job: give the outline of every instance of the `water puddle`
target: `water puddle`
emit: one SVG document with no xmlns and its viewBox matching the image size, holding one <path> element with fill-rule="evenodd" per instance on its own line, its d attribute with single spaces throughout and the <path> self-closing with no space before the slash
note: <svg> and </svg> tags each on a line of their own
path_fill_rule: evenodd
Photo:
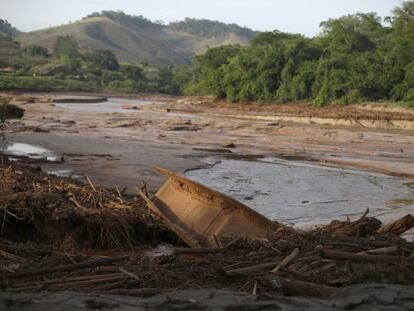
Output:
<svg viewBox="0 0 414 311">
<path fill-rule="evenodd" d="M 407 180 L 359 171 L 343 170 L 330 168 L 273 158 L 265 158 L 259 161 L 223 160 L 207 169 L 200 169 L 187 172 L 186 176 L 195 181 L 199 182 L 224 193 L 242 202 L 271 219 L 300 227 L 308 227 L 316 224 L 325 223 L 335 219 L 343 219 L 347 216 L 354 216 L 359 215 L 369 208 L 372 216 L 381 216 L 400 210 L 408 211 L 414 207 L 414 190 L 406 185 Z"/>
<path fill-rule="evenodd" d="M 135 113 L 140 112 L 139 106 L 151 104 L 159 104 L 160 102 L 144 100 L 135 100 L 115 98 L 109 98 L 107 102 L 97 103 L 57 103 L 55 104 L 57 107 L 74 111 L 110 113 L 116 112 L 121 113 Z"/>
<path fill-rule="evenodd" d="M 22 156 L 34 159 L 45 159 L 49 161 L 56 161 L 58 156 L 51 151 L 42 147 L 29 144 L 21 143 L 8 143 L 0 146 L 0 151 L 6 155 L 15 156 Z"/>
</svg>

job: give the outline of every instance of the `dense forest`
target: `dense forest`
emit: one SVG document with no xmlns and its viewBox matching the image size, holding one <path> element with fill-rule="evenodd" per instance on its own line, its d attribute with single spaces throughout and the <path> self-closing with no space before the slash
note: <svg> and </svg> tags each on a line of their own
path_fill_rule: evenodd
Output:
<svg viewBox="0 0 414 311">
<path fill-rule="evenodd" d="M 383 20 L 374 13 L 349 15 L 338 19 L 332 19 L 321 23 L 321 34 L 313 38 L 307 38 L 301 35 L 276 32 L 258 34 L 249 47 L 227 46 L 211 49 L 206 53 L 195 58 L 190 68 L 176 69 L 176 75 L 184 93 L 215 95 L 233 101 L 255 100 L 284 102 L 289 101 L 308 101 L 318 105 L 334 103 L 346 104 L 363 101 L 401 101 L 409 103 L 414 102 L 414 1 L 409 1 L 393 11 L 392 16 Z"/>
<path fill-rule="evenodd" d="M 52 52 L 37 46 L 20 47 L 8 36 L 1 38 L 4 42 L 8 40 L 15 50 L 6 57 L 0 58 L 0 66 L 13 66 L 13 73 L 0 75 L 0 88 L 5 89 L 109 91 L 138 92 L 159 92 L 175 94 L 189 94 L 212 95 L 232 101 L 310 102 L 316 105 L 345 104 L 367 101 L 391 101 L 414 105 L 414 1 L 406 1 L 392 12 L 391 16 L 383 19 L 374 13 L 350 15 L 322 22 L 320 35 L 310 38 L 297 34 L 284 33 L 276 31 L 256 34 L 248 46 L 228 45 L 209 49 L 205 54 L 196 56 L 189 66 L 153 68 L 144 63 L 138 65 L 120 64 L 112 52 L 103 50 L 91 51 L 81 51 L 74 39 L 68 36 L 59 37 Z M 109 15 L 113 18 L 122 19 L 123 23 L 139 23 L 143 28 L 150 22 L 144 18 L 109 11 L 90 15 L 95 16 Z M 212 22 L 211 29 L 193 29 L 191 31 L 216 34 L 224 30 L 219 23 Z M 178 29 L 193 24 L 191 18 L 184 23 L 171 24 Z M 8 30 L 12 29 L 10 24 L 3 22 Z M 245 31 L 244 29 L 234 25 L 236 30 Z"/>
</svg>

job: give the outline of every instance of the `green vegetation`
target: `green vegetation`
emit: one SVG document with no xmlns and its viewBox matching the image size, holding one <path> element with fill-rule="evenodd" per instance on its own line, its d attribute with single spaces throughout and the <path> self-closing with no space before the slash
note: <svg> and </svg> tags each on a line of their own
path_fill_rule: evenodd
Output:
<svg viewBox="0 0 414 311">
<path fill-rule="evenodd" d="M 81 53 L 77 42 L 70 36 L 57 37 L 54 47 L 54 51 L 51 55 L 45 47 L 33 46 L 27 46 L 22 48 L 3 38 L 5 43 L 11 44 L 12 57 L 2 59 L 9 71 L 0 74 L 0 90 L 49 91 L 109 91 L 132 92 L 158 92 L 175 94 L 179 92 L 179 88 L 173 80 L 172 67 L 158 69 L 127 64 L 119 64 L 114 54 L 107 50 L 96 50 L 91 52 Z"/>
<path fill-rule="evenodd" d="M 234 101 L 256 100 L 285 102 L 290 101 L 308 101 L 320 106 L 333 103 L 345 104 L 363 101 L 401 101 L 414 104 L 414 18 L 414 1 L 407 1 L 383 22 L 376 14 L 357 14 L 329 20 L 321 24 L 322 34 L 311 39 L 299 35 L 276 32 L 259 34 L 248 47 L 225 46 L 212 49 L 203 55 L 197 56 L 188 70 L 189 77 L 183 81 L 182 91 L 189 94 L 207 94 L 219 96 Z"/>
</svg>

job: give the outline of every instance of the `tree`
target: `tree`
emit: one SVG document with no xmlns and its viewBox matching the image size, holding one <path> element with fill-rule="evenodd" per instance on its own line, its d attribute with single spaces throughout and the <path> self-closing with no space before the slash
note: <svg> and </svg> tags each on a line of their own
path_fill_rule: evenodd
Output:
<svg viewBox="0 0 414 311">
<path fill-rule="evenodd" d="M 222 97 L 225 95 L 222 83 L 222 78 L 223 74 L 222 70 L 224 66 L 229 63 L 230 59 L 239 53 L 241 47 L 237 45 L 229 45 L 210 49 L 203 55 L 199 55 L 194 58 L 192 66 L 191 75 L 192 77 L 186 89 L 191 93 L 209 94 Z"/>
<path fill-rule="evenodd" d="M 31 46 L 26 46 L 23 50 L 24 54 L 28 55 L 26 56 L 36 57 L 45 58 L 49 57 L 49 51 L 45 47 L 34 45 L 29 45 Z"/>
<path fill-rule="evenodd" d="M 138 81 L 144 79 L 145 77 L 143 69 L 137 66 L 131 65 L 122 65 L 121 68 L 121 72 L 125 75 L 127 79 Z"/>
<path fill-rule="evenodd" d="M 120 67 L 115 55 L 112 51 L 106 50 L 96 50 L 92 52 L 85 55 L 85 59 L 98 69 L 104 70 L 117 71 L 118 71 Z"/>
<path fill-rule="evenodd" d="M 74 38 L 70 36 L 58 36 L 56 40 L 54 45 L 53 50 L 54 55 L 60 57 L 58 56 L 76 57 L 80 56 L 78 44 Z"/>
</svg>

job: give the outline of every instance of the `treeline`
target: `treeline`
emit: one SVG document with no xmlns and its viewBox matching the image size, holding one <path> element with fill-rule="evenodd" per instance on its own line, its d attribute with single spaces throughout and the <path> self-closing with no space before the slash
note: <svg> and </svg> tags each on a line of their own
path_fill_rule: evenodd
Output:
<svg viewBox="0 0 414 311">
<path fill-rule="evenodd" d="M 284 102 L 291 101 L 308 101 L 318 105 L 337 103 L 345 104 L 363 101 L 379 101 L 384 100 L 401 101 L 414 103 L 414 1 L 409 1 L 393 11 L 392 16 L 383 20 L 374 13 L 349 15 L 338 19 L 331 19 L 321 24 L 322 31 L 320 35 L 313 38 L 277 32 L 259 34 L 248 47 L 227 46 L 211 49 L 203 55 L 197 56 L 190 67 L 176 69 L 175 78 L 181 86 L 181 92 L 188 94 L 202 94 L 215 95 L 233 101 L 244 101 L 251 100 Z"/>
<path fill-rule="evenodd" d="M 187 18 L 183 21 L 175 22 L 170 23 L 169 26 L 172 30 L 184 32 L 200 36 L 207 37 L 218 37 L 227 35 L 230 33 L 232 33 L 249 38 L 253 38 L 256 34 L 256 32 L 252 30 L 245 27 L 241 27 L 236 24 L 227 24 L 220 22 L 216 21 L 212 21 L 204 19 L 199 19 Z"/>
<path fill-rule="evenodd" d="M 126 14 L 122 11 L 114 11 L 110 10 L 108 11 L 95 12 L 93 13 L 88 15 L 83 19 L 86 19 L 96 17 L 106 17 L 114 21 L 118 21 L 121 24 L 126 26 L 133 25 L 137 27 L 148 27 L 159 26 L 162 24 L 159 22 L 154 22 L 148 19 L 141 15 L 138 16 Z"/>
<path fill-rule="evenodd" d="M 17 29 L 10 24 L 7 20 L 1 19 L 0 20 L 0 36 L 2 36 L 7 38 L 10 40 L 11 40 L 17 35 L 20 33 Z"/>
<path fill-rule="evenodd" d="M 7 90 L 56 91 L 108 91 L 131 92 L 149 92 L 175 94 L 179 93 L 179 87 L 173 79 L 173 71 L 171 67 L 159 68 L 153 68 L 144 63 L 140 65 L 120 64 L 113 53 L 108 50 L 97 50 L 89 52 L 81 52 L 77 42 L 70 36 L 61 36 L 56 39 L 52 53 L 43 47 L 38 46 L 14 47 L 13 54 L 7 53 L 2 57 L 0 52 L 0 66 L 7 66 L 8 72 L 0 75 L 0 89 Z"/>
</svg>

